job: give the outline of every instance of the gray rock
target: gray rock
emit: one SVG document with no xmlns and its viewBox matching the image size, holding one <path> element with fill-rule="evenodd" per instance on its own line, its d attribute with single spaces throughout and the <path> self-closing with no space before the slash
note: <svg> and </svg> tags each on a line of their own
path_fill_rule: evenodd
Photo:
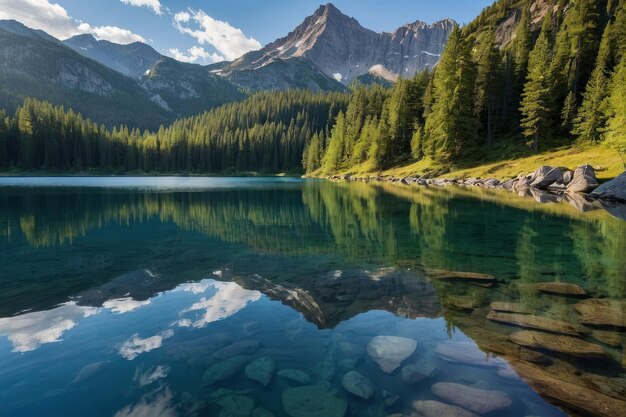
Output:
<svg viewBox="0 0 626 417">
<path fill-rule="evenodd" d="M 251 379 L 258 382 L 264 386 L 268 385 L 274 373 L 275 369 L 275 364 L 271 357 L 265 356 L 266 357 L 261 357 L 255 360 L 251 363 L 247 365 L 244 371 L 246 376 Z"/>
<path fill-rule="evenodd" d="M 504 409 L 508 407 L 512 404 L 511 398 L 505 393 L 500 391 L 472 388 L 461 384 L 444 382 L 440 382 L 433 385 L 431 389 L 434 395 L 448 402 L 455 404 L 473 412 L 480 414 L 486 414 L 495 411 Z"/>
<path fill-rule="evenodd" d="M 383 372 L 387 373 L 391 373 L 401 365 L 403 361 L 413 354 L 417 346 L 416 340 L 401 337 L 391 336 L 377 336 L 370 341 L 367 347 L 367 353 L 380 367 Z"/>
<path fill-rule="evenodd" d="M 291 417 L 343 417 L 347 410 L 347 402 L 344 400 L 335 396 L 335 392 L 327 387 L 322 385 L 312 385 L 300 387 L 289 388 L 284 391 L 282 395 L 282 401 L 284 409 L 287 415 Z"/>
<path fill-rule="evenodd" d="M 493 188 L 497 187 L 500 183 L 501 182 L 497 179 L 494 179 L 493 178 L 486 180 L 484 183 L 484 185 L 488 187 Z"/>
<path fill-rule="evenodd" d="M 567 186 L 572 180 L 573 178 L 573 171 L 569 170 L 565 170 L 563 173 L 563 184 Z"/>
<path fill-rule="evenodd" d="M 626 221 L 626 203 L 618 201 L 600 200 L 599 202 L 603 208 L 613 216 L 618 219 Z"/>
<path fill-rule="evenodd" d="M 257 350 L 259 346 L 259 342 L 255 340 L 243 340 L 224 347 L 213 353 L 213 359 L 225 359 L 234 356 L 252 354 Z"/>
<path fill-rule="evenodd" d="M 253 410 L 251 414 L 251 417 L 274 417 L 274 414 L 264 409 L 265 408 L 258 407 Z"/>
<path fill-rule="evenodd" d="M 563 174 L 561 169 L 557 167 L 541 166 L 533 175 L 533 180 L 529 186 L 540 189 L 544 189 L 556 182 L 562 182 L 563 178 Z"/>
<path fill-rule="evenodd" d="M 310 375 L 306 372 L 301 370 L 293 369 L 285 369 L 278 371 L 277 375 L 288 380 L 289 381 L 304 385 L 310 384 L 312 380 Z"/>
<path fill-rule="evenodd" d="M 356 371 L 351 371 L 346 373 L 342 379 L 342 384 L 346 390 L 352 394 L 364 399 L 369 399 L 373 395 L 374 391 L 373 385 L 370 380 L 365 377 Z"/>
<path fill-rule="evenodd" d="M 477 415 L 462 408 L 432 400 L 425 401 L 415 401 L 413 404 L 413 408 L 417 413 L 417 417 L 478 417 Z"/>
<path fill-rule="evenodd" d="M 221 417 L 250 417 L 254 404 L 254 400 L 246 396 L 238 395 L 230 395 L 220 399 L 217 403 L 222 408 L 218 416 Z"/>
<path fill-rule="evenodd" d="M 323 380 L 328 380 L 332 379 L 335 373 L 335 361 L 330 355 L 320 363 L 318 363 L 313 372 L 318 379 Z"/>
<path fill-rule="evenodd" d="M 500 186 L 501 188 L 509 190 L 513 188 L 515 183 L 515 180 L 510 179 L 500 184 Z"/>
<path fill-rule="evenodd" d="M 413 384 L 421 381 L 424 379 L 434 377 L 439 371 L 437 361 L 433 358 L 424 357 L 414 363 L 408 364 L 403 367 L 401 371 L 401 376 L 403 381 L 408 384 Z"/>
<path fill-rule="evenodd" d="M 572 179 L 569 183 L 567 187 L 567 192 L 575 192 L 586 193 L 596 188 L 599 184 L 596 177 L 595 171 L 593 167 L 589 165 L 581 165 L 574 171 Z"/>
<path fill-rule="evenodd" d="M 608 200 L 614 200 L 619 201 L 626 202 L 626 172 L 624 172 L 617 177 L 603 184 L 596 189 L 591 194 L 592 198 Z"/>
<path fill-rule="evenodd" d="M 572 206 L 580 212 L 585 212 L 592 211 L 598 209 L 592 202 L 588 200 L 586 196 L 576 193 L 571 193 L 567 192 L 563 194 L 563 200 Z"/>
<path fill-rule="evenodd" d="M 246 356 L 234 356 L 218 362 L 207 369 L 202 378 L 203 385 L 210 385 L 231 377 L 243 368 L 250 359 Z"/>
</svg>

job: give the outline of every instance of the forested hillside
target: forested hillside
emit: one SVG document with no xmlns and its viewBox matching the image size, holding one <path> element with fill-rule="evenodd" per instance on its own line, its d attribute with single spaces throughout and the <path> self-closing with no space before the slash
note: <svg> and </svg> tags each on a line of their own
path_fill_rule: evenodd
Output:
<svg viewBox="0 0 626 417">
<path fill-rule="evenodd" d="M 507 157 L 506 151 L 535 152 L 565 145 L 592 146 L 604 142 L 623 154 L 626 150 L 626 1 L 573 0 L 529 1 L 501 0 L 485 10 L 475 21 L 463 28 L 455 27 L 441 60 L 431 73 L 423 73 L 410 80 L 400 80 L 382 102 L 380 88 L 360 88 L 355 91 L 345 114 L 340 112 L 327 148 L 319 151 L 320 164 L 307 164 L 307 171 L 321 173 L 374 171 L 427 158 L 444 170 L 469 160 L 476 161 L 486 154 Z M 514 32 L 508 37 L 504 30 L 510 22 L 516 22 Z"/>
<path fill-rule="evenodd" d="M 274 172 L 300 170 L 303 150 L 309 137 L 318 137 L 323 142 L 339 111 L 345 110 L 348 95 L 340 93 L 312 93 L 305 91 L 259 93 L 242 102 L 229 104 L 197 116 L 179 120 L 169 127 L 162 127 L 155 132 L 141 131 L 124 126 L 110 130 L 85 119 L 71 110 L 28 98 L 11 118 L 0 112 L 0 169 L 39 170 L 77 170 L 167 172 L 222 172 L 245 171 Z"/>
</svg>

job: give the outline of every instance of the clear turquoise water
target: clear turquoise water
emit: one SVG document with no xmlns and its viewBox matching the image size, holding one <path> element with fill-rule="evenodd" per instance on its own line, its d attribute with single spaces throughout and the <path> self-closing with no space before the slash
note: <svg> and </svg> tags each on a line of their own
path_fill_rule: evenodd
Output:
<svg viewBox="0 0 626 417">
<path fill-rule="evenodd" d="M 503 391 L 513 400 L 510 407 L 484 414 L 491 417 L 558 416 L 577 413 L 560 402 L 540 396 L 516 374 L 517 348 L 506 339 L 515 329 L 485 319 L 492 301 L 518 302 L 542 316 L 579 324 L 573 306 L 581 299 L 530 292 L 528 287 L 543 281 L 572 282 L 586 289 L 593 298 L 626 299 L 626 224 L 600 211 L 581 214 L 564 205 L 543 206 L 509 195 L 474 195 L 461 190 L 329 183 L 282 178 L 74 178 L 0 179 L 0 416 L 250 416 L 249 402 L 277 416 L 286 416 L 282 394 L 296 383 L 274 373 L 266 387 L 247 377 L 242 367 L 259 357 L 272 357 L 276 370 L 297 369 L 309 373 L 311 380 L 347 403 L 346 416 L 410 415 L 412 401 L 437 398 L 430 388 L 437 382 L 453 382 L 476 388 Z M 598 342 L 588 331 L 582 338 L 605 349 L 610 362 L 575 358 L 545 351 L 535 352 L 552 361 L 545 369 L 553 376 L 577 384 L 603 380 L 588 387 L 616 399 L 624 395 L 623 344 Z M 368 343 L 379 334 L 416 340 L 417 349 L 402 365 L 422 359 L 436 365 L 438 373 L 411 385 L 402 379 L 400 369 L 386 375 L 366 352 Z M 202 376 L 225 359 L 213 357 L 222 347 L 253 340 L 255 346 L 243 352 L 245 363 L 230 376 L 208 385 Z M 488 289 L 458 281 L 432 281 L 427 278 L 431 268 L 494 274 L 499 284 Z M 372 381 L 375 393 L 366 401 L 344 390 L 341 378 L 353 368 Z M 437 349 L 442 346 L 479 360 L 451 361 Z M 226 397 L 243 404 L 236 413 L 224 405 Z M 624 340 L 623 329 L 600 329 Z"/>
</svg>

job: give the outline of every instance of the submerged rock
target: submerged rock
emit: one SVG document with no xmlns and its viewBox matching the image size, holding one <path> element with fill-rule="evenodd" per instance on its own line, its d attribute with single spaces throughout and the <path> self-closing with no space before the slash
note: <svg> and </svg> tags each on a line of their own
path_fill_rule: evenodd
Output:
<svg viewBox="0 0 626 417">
<path fill-rule="evenodd" d="M 401 377 L 404 382 L 408 384 L 413 384 L 434 376 L 438 373 L 439 369 L 437 362 L 433 357 L 424 357 L 414 363 L 408 364 L 401 368 Z"/>
<path fill-rule="evenodd" d="M 578 285 L 570 283 L 560 282 L 545 282 L 536 284 L 536 287 L 539 291 L 547 293 L 564 295 L 583 296 L 588 294 L 583 288 Z"/>
<path fill-rule="evenodd" d="M 222 348 L 213 353 L 213 358 L 218 359 L 225 359 L 234 356 L 252 354 L 257 350 L 259 346 L 259 342 L 255 340 L 244 340 L 242 341 L 236 342 Z"/>
<path fill-rule="evenodd" d="M 370 380 L 365 377 L 356 371 L 351 371 L 346 373 L 342 379 L 342 384 L 346 390 L 352 394 L 367 400 L 373 395 L 374 391 L 373 385 Z"/>
<path fill-rule="evenodd" d="M 250 417 L 254 406 L 254 400 L 249 397 L 240 395 L 230 395 L 221 399 L 216 403 L 222 407 L 218 417 Z"/>
<path fill-rule="evenodd" d="M 279 371 L 278 371 L 277 375 L 288 380 L 288 381 L 297 383 L 303 385 L 310 384 L 312 380 L 310 375 L 306 372 L 301 370 L 293 369 L 284 369 Z"/>
<path fill-rule="evenodd" d="M 603 184 L 596 189 L 591 193 L 591 197 L 596 198 L 611 200 L 616 200 L 626 202 L 626 171 L 617 177 Z"/>
<path fill-rule="evenodd" d="M 458 363 L 467 365 L 480 366 L 485 366 L 489 365 L 489 359 L 487 355 L 470 342 L 459 342 L 455 343 L 451 342 L 443 342 L 436 346 L 435 351 L 441 358 L 448 362 Z"/>
<path fill-rule="evenodd" d="M 530 348 L 546 350 L 583 358 L 609 358 L 608 354 L 599 346 L 573 337 L 561 335 L 555 335 L 541 332 L 529 331 L 521 331 L 511 334 L 509 337 L 512 342 L 518 345 Z"/>
<path fill-rule="evenodd" d="M 317 364 L 314 370 L 313 369 L 314 374 L 318 379 L 323 380 L 328 380 L 332 379 L 335 374 L 336 367 L 334 359 L 330 354 L 324 360 Z"/>
<path fill-rule="evenodd" d="M 327 387 L 320 385 L 312 385 L 285 389 L 282 395 L 282 401 L 285 412 L 291 417 L 343 417 L 347 410 L 347 401 L 337 397 L 333 391 Z"/>
<path fill-rule="evenodd" d="M 391 336 L 377 336 L 370 341 L 367 347 L 367 353 L 380 367 L 383 372 L 390 374 L 399 367 L 405 359 L 412 355 L 416 348 L 417 344 L 416 340 L 401 337 Z"/>
<path fill-rule="evenodd" d="M 413 408 L 418 417 L 479 417 L 475 414 L 462 408 L 432 400 L 428 400 L 426 401 L 417 401 L 413 402 Z"/>
<path fill-rule="evenodd" d="M 446 401 L 453 403 L 473 412 L 480 414 L 484 414 L 507 408 L 512 404 L 511 398 L 505 393 L 501 391 L 478 389 L 455 383 L 442 382 L 434 384 L 431 388 L 434 395 Z"/>
<path fill-rule="evenodd" d="M 249 378 L 253 380 L 258 382 L 264 386 L 268 385 L 274 373 L 275 369 L 275 364 L 271 357 L 265 356 L 266 357 L 261 357 L 253 361 L 253 362 L 246 366 L 245 371 L 245 375 Z"/>
<path fill-rule="evenodd" d="M 570 192 L 586 193 L 598 187 L 598 182 L 595 171 L 593 167 L 589 165 L 582 165 L 577 167 L 573 174 L 572 179 L 568 184 L 567 191 Z"/>
<path fill-rule="evenodd" d="M 540 316 L 527 315 L 510 313 L 499 313 L 491 310 L 487 316 L 489 320 L 506 324 L 527 328 L 575 336 L 582 332 L 581 330 L 566 322 L 552 319 Z"/>
<path fill-rule="evenodd" d="M 233 376 L 245 366 L 249 359 L 247 356 L 234 356 L 218 362 L 207 369 L 202 378 L 203 385 L 210 385 L 220 381 L 224 380 Z"/>
<path fill-rule="evenodd" d="M 258 407 L 253 410 L 251 414 L 251 417 L 275 417 L 274 414 L 264 409 L 265 408 Z"/>
<path fill-rule="evenodd" d="M 523 314 L 528 314 L 531 312 L 530 308 L 521 303 L 505 302 L 493 302 L 490 304 L 490 308 L 495 311 L 502 312 L 516 313 Z"/>
<path fill-rule="evenodd" d="M 427 269 L 425 272 L 429 278 L 434 279 L 442 279 L 440 280 L 449 279 L 467 280 L 474 281 L 484 281 L 491 282 L 497 280 L 493 275 L 473 272 L 453 271 L 444 270 L 438 269 Z"/>
<path fill-rule="evenodd" d="M 574 307 L 577 312 L 582 316 L 580 322 L 586 325 L 607 326 L 626 328 L 626 301 L 603 299 L 589 299 L 577 303 Z"/>
</svg>

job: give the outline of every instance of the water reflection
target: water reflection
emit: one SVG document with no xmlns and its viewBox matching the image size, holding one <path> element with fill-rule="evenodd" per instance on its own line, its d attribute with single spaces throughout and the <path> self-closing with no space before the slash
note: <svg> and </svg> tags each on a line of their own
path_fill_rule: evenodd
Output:
<svg viewBox="0 0 626 417">
<path fill-rule="evenodd" d="M 626 343 L 626 224 L 600 211 L 583 214 L 564 204 L 539 205 L 511 195 L 477 194 L 454 188 L 437 189 L 312 182 L 279 183 L 274 186 L 241 183 L 236 189 L 206 189 L 202 192 L 150 192 L 146 191 L 6 189 L 0 193 L 0 330 L 0 370 L 0 410 L 12 415 L 79 415 L 69 397 L 98 416 L 175 415 L 285 415 L 285 404 L 315 394 L 347 409 L 347 415 L 383 416 L 395 413 L 443 413 L 434 402 L 471 410 L 477 405 L 454 403 L 450 394 L 469 387 L 502 407 L 486 412 L 490 416 L 563 415 L 546 400 L 574 415 L 624 416 L 626 391 L 624 347 Z M 418 347 L 394 374 L 385 375 L 368 352 L 369 342 L 380 335 L 416 340 Z M 353 369 L 374 383 L 374 396 L 365 402 L 344 389 L 344 376 Z M 275 368 L 265 388 L 247 374 Z M 318 388 L 290 391 L 290 387 L 312 384 Z M 482 391 L 502 391 L 504 397 Z M 50 414 L 51 403 L 59 408 Z"/>
</svg>

